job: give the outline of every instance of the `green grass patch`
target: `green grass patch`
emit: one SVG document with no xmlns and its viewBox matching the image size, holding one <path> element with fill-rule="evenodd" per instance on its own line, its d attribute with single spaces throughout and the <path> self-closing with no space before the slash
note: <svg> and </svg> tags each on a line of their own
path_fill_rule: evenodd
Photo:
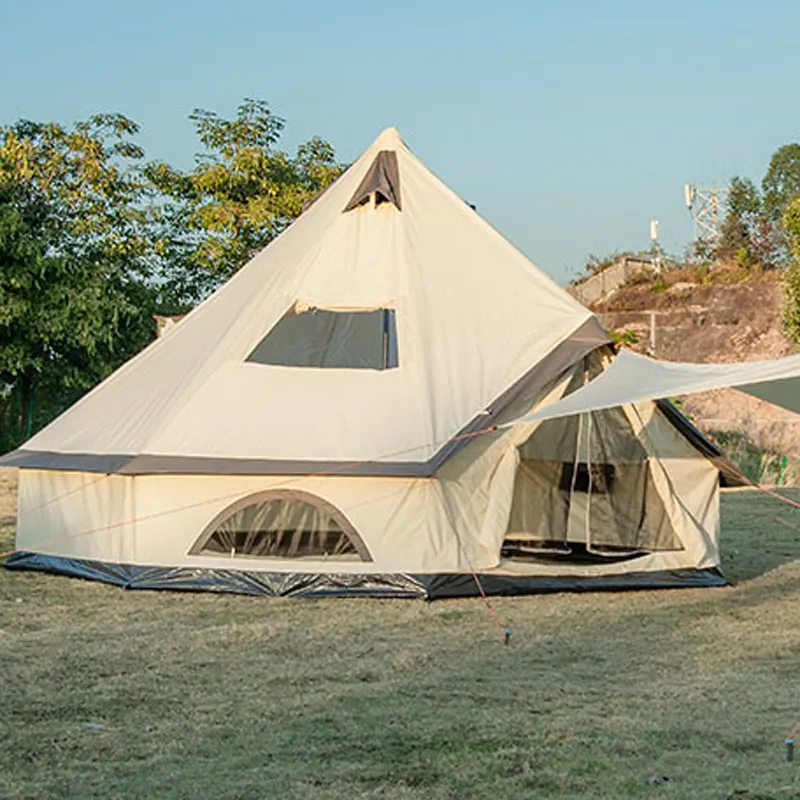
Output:
<svg viewBox="0 0 800 800">
<path fill-rule="evenodd" d="M 729 460 L 738 467 L 753 484 L 785 486 L 795 483 L 795 466 L 790 459 L 782 454 L 760 448 L 743 433 L 739 431 L 711 431 L 710 436 Z"/>
<path fill-rule="evenodd" d="M 724 568 L 736 586 L 720 589 L 552 595 L 494 599 L 496 612 L 514 631 L 510 647 L 500 645 L 482 601 L 280 600 L 182 593 L 126 592 L 106 585 L 32 573 L 0 571 L 0 662 L 4 665 L 0 738 L 0 796 L 7 798 L 285 798 L 515 798 L 519 797 L 800 798 L 800 763 L 786 763 L 783 739 L 800 714 L 800 511 L 755 492 L 736 491 L 723 496 Z"/>
</svg>

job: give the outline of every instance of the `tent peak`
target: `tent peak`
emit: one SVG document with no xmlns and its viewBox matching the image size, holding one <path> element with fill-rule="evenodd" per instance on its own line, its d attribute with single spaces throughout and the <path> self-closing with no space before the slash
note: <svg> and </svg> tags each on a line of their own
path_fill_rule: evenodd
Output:
<svg viewBox="0 0 800 800">
<path fill-rule="evenodd" d="M 374 142 L 374 146 L 378 146 L 382 149 L 393 149 L 404 144 L 402 139 L 396 126 L 390 126 L 383 129 Z"/>
</svg>

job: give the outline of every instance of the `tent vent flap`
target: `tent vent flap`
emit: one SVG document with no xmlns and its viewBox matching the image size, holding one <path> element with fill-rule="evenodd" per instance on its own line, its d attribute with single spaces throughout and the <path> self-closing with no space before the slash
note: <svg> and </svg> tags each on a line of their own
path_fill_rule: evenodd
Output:
<svg viewBox="0 0 800 800">
<path fill-rule="evenodd" d="M 400 181 L 399 170 L 396 151 L 381 150 L 376 156 L 345 208 L 345 213 L 368 203 L 373 194 L 376 206 L 382 203 L 392 203 L 398 210 L 402 210 L 400 191 Z"/>
</svg>

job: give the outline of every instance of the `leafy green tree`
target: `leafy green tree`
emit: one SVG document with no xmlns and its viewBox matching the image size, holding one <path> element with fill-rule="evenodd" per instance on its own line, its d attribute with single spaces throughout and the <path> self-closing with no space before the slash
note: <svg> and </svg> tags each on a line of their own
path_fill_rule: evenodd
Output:
<svg viewBox="0 0 800 800">
<path fill-rule="evenodd" d="M 789 202 L 784 212 L 783 225 L 792 257 L 784 272 L 783 278 L 784 302 L 781 321 L 784 331 L 789 339 L 796 345 L 800 345 L 800 194 Z"/>
<path fill-rule="evenodd" d="M 141 348 L 154 334 L 153 315 L 156 293 L 149 281 L 154 252 L 146 201 L 146 185 L 132 168 L 144 155 L 133 139 L 138 126 L 119 114 L 103 114 L 69 127 L 23 121 L 0 129 L 0 423 L 0 448 L 12 447 Z"/>
<path fill-rule="evenodd" d="M 800 194 L 789 203 L 784 214 L 784 227 L 787 232 L 789 244 L 796 259 L 800 259 Z"/>
<path fill-rule="evenodd" d="M 336 162 L 334 149 L 321 138 L 314 138 L 298 147 L 293 157 L 278 147 L 285 124 L 263 101 L 247 99 L 239 106 L 235 120 L 225 120 L 214 112 L 198 109 L 190 116 L 204 151 L 197 155 L 194 169 L 186 173 L 161 162 L 151 162 L 146 169 L 152 184 L 168 198 L 161 208 L 162 234 L 167 243 L 164 252 L 166 266 L 163 287 L 175 307 L 192 304 L 233 274 L 279 234 L 302 212 L 303 206 L 338 177 L 344 168 Z"/>
<path fill-rule="evenodd" d="M 767 217 L 777 226 L 783 226 L 785 212 L 791 201 L 800 194 L 800 143 L 791 143 L 781 147 L 772 155 L 767 172 L 763 178 L 762 185 L 764 196 L 764 206 Z"/>
<path fill-rule="evenodd" d="M 759 224 L 762 208 L 761 198 L 757 189 L 751 180 L 735 176 L 731 179 L 727 201 L 727 212 L 722 226 L 720 239 L 716 249 L 716 256 L 721 259 L 738 259 L 749 263 L 755 260 L 753 250 L 753 238 Z"/>
</svg>

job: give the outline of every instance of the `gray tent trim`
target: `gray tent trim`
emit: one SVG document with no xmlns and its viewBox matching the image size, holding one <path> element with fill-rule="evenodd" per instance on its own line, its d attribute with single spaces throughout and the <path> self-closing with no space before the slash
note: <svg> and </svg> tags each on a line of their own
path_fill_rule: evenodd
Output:
<svg viewBox="0 0 800 800">
<path fill-rule="evenodd" d="M 356 208 L 364 203 L 372 194 L 376 194 L 384 201 L 393 203 L 398 210 L 402 210 L 400 191 L 400 180 L 397 156 L 394 151 L 381 150 L 377 155 L 347 205 L 343 211 L 347 212 Z"/>
<path fill-rule="evenodd" d="M 55 556 L 17 550 L 6 562 L 6 568 L 46 572 L 105 582 L 127 589 L 204 591 L 276 597 L 351 597 L 358 596 L 438 599 L 477 596 L 479 591 L 471 573 L 433 573 L 415 574 L 393 573 L 334 573 L 260 572 L 210 568 L 150 566 L 112 563 Z M 592 577 L 563 576 L 512 576 L 481 573 L 479 579 L 484 591 L 490 595 L 516 595 L 570 591 L 574 592 L 717 587 L 729 585 L 717 568 L 654 571 Z"/>
<path fill-rule="evenodd" d="M 127 469 L 137 456 L 126 454 L 61 453 L 63 452 L 30 450 L 24 448 L 20 448 L 0 458 L 0 467 L 12 467 L 26 469 L 60 470 L 112 474 L 128 474 Z"/>
<path fill-rule="evenodd" d="M 475 418 L 457 434 L 454 440 L 443 446 L 431 461 L 432 467 L 430 474 L 434 473 L 445 461 L 465 446 L 470 440 L 466 437 L 499 422 L 503 412 L 523 397 L 535 395 L 584 357 L 598 348 L 611 343 L 611 339 L 596 317 L 592 316 L 574 332 L 491 404 L 486 413 Z"/>
<path fill-rule="evenodd" d="M 114 454 L 102 455 L 87 453 L 65 453 L 19 449 L 0 458 L 0 466 L 33 469 L 90 472 L 125 475 L 171 474 L 176 475 L 310 475 L 332 472 L 338 475 L 396 477 L 426 477 L 431 474 L 426 462 L 359 462 L 201 457 L 145 454 L 135 455 Z"/>
</svg>

